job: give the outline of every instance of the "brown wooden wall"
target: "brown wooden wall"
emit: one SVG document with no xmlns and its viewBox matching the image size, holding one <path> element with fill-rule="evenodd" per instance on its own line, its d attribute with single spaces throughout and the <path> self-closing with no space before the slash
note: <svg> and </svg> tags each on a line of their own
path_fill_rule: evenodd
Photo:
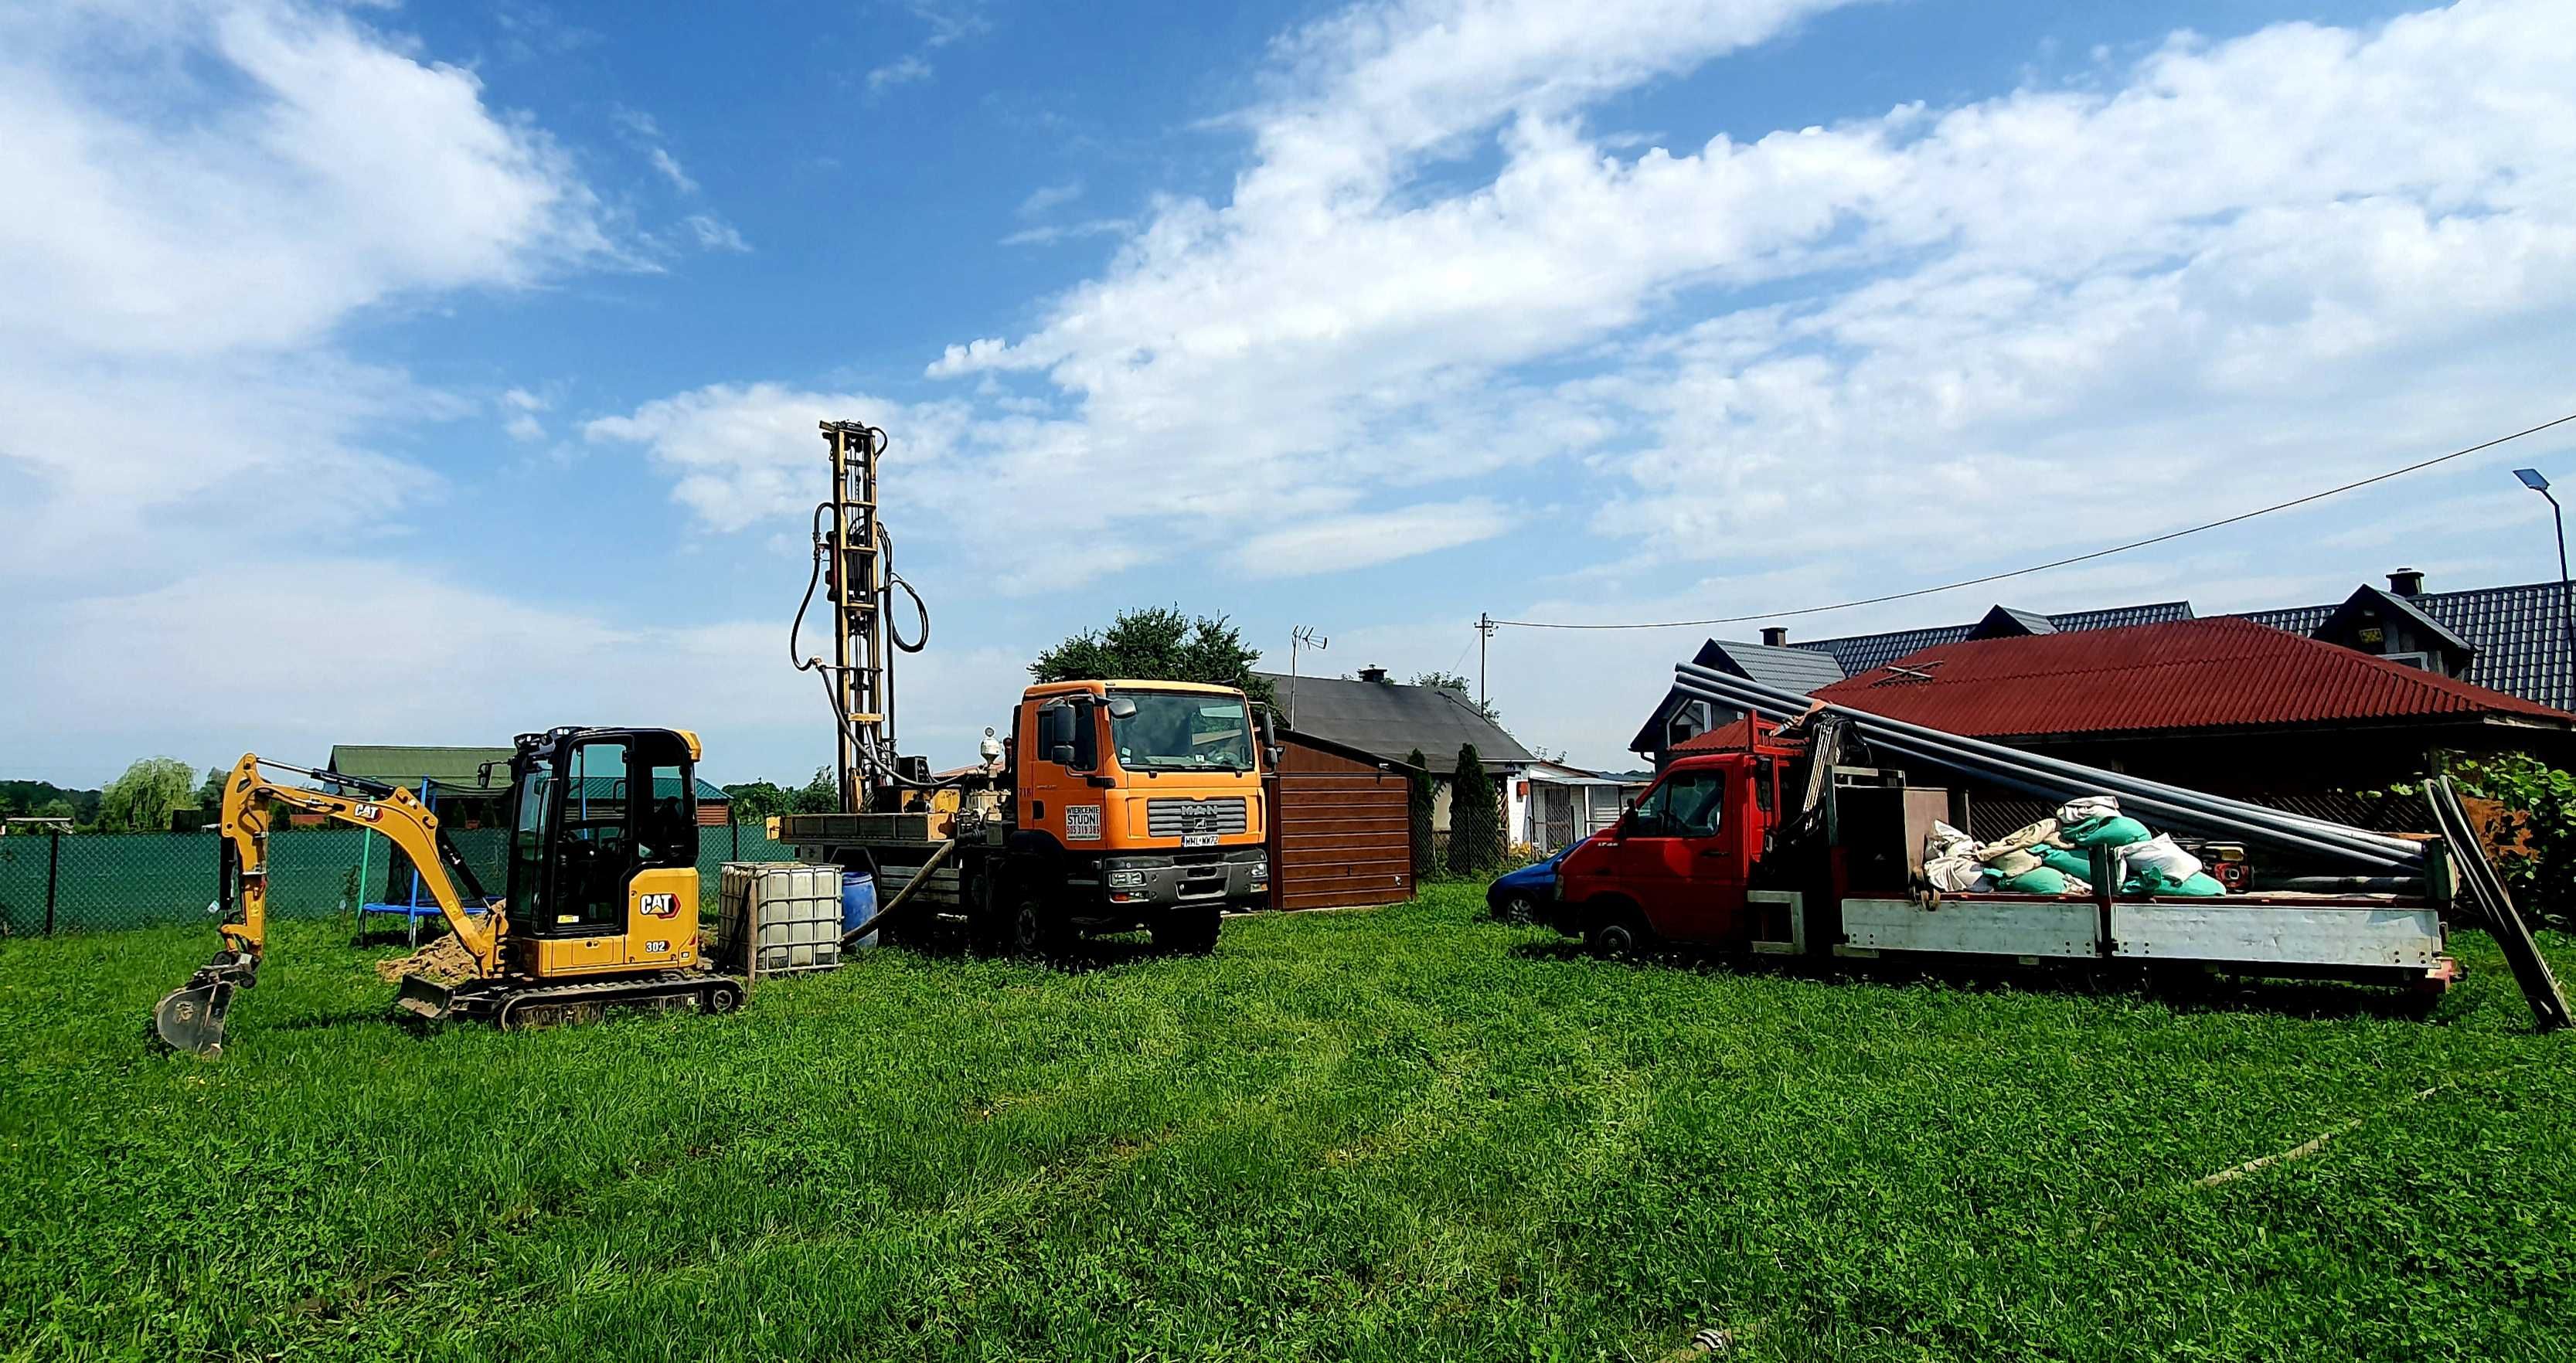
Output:
<svg viewBox="0 0 2576 1363">
<path fill-rule="evenodd" d="M 1283 735 L 1283 756 L 1271 799 L 1272 908 L 1299 909 L 1383 904 L 1407 899 L 1413 894 L 1407 785 L 1402 773 L 1304 743 L 1293 735 Z"/>
</svg>

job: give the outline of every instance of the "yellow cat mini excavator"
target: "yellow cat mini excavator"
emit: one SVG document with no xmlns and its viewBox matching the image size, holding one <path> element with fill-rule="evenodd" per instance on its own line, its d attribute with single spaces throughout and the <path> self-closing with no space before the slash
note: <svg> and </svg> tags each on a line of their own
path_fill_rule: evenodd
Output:
<svg viewBox="0 0 2576 1363">
<path fill-rule="evenodd" d="M 489 899 L 428 808 L 408 790 L 341 774 L 242 757 L 226 780 L 220 823 L 220 950 L 154 1010 L 155 1033 L 173 1049 L 211 1056 L 220 1053 L 232 994 L 255 985 L 264 947 L 270 818 L 277 809 L 308 812 L 382 833 L 409 856 L 471 961 L 469 977 L 452 986 L 415 974 L 405 979 L 396 1005 L 402 1014 L 431 1023 L 464 1017 L 516 1028 L 591 1020 L 613 1005 L 684 1006 L 725 1013 L 741 1004 L 743 983 L 701 967 L 694 765 L 701 752 L 694 734 L 661 728 L 561 728 L 518 737 L 510 766 L 511 829 L 505 898 Z M 291 785 L 269 778 L 263 768 L 298 774 L 314 785 Z"/>
</svg>

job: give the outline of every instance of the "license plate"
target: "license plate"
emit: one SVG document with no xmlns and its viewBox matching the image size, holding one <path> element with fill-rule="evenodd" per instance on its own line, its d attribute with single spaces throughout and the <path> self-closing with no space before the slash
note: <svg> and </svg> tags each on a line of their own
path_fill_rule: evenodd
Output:
<svg viewBox="0 0 2576 1363">
<path fill-rule="evenodd" d="M 1214 832 L 1187 832 L 1182 835 L 1181 844 L 1182 848 L 1196 848 L 1213 847 L 1218 844 L 1218 835 Z"/>
</svg>

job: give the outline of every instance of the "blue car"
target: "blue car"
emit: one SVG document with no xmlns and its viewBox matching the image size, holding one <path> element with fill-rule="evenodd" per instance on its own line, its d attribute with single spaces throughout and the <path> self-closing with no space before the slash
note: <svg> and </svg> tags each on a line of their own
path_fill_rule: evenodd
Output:
<svg viewBox="0 0 2576 1363">
<path fill-rule="evenodd" d="M 1541 861 L 1503 874 L 1492 882 L 1487 893 L 1488 908 L 1496 918 L 1512 923 L 1532 923 L 1540 921 L 1554 897 L 1557 868 L 1566 856 L 1589 838 L 1578 840 Z"/>
</svg>

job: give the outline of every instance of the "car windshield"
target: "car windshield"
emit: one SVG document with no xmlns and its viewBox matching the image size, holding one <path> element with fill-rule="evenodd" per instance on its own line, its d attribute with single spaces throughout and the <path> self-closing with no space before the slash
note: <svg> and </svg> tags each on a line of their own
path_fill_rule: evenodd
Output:
<svg viewBox="0 0 2576 1363">
<path fill-rule="evenodd" d="M 1111 730 L 1119 766 L 1131 769 L 1216 769 L 1246 771 L 1253 769 L 1251 736 L 1246 704 L 1239 698 L 1212 695 L 1120 690 L 1112 698 L 1133 702 L 1136 712 L 1123 718 L 1112 715 Z"/>
</svg>

